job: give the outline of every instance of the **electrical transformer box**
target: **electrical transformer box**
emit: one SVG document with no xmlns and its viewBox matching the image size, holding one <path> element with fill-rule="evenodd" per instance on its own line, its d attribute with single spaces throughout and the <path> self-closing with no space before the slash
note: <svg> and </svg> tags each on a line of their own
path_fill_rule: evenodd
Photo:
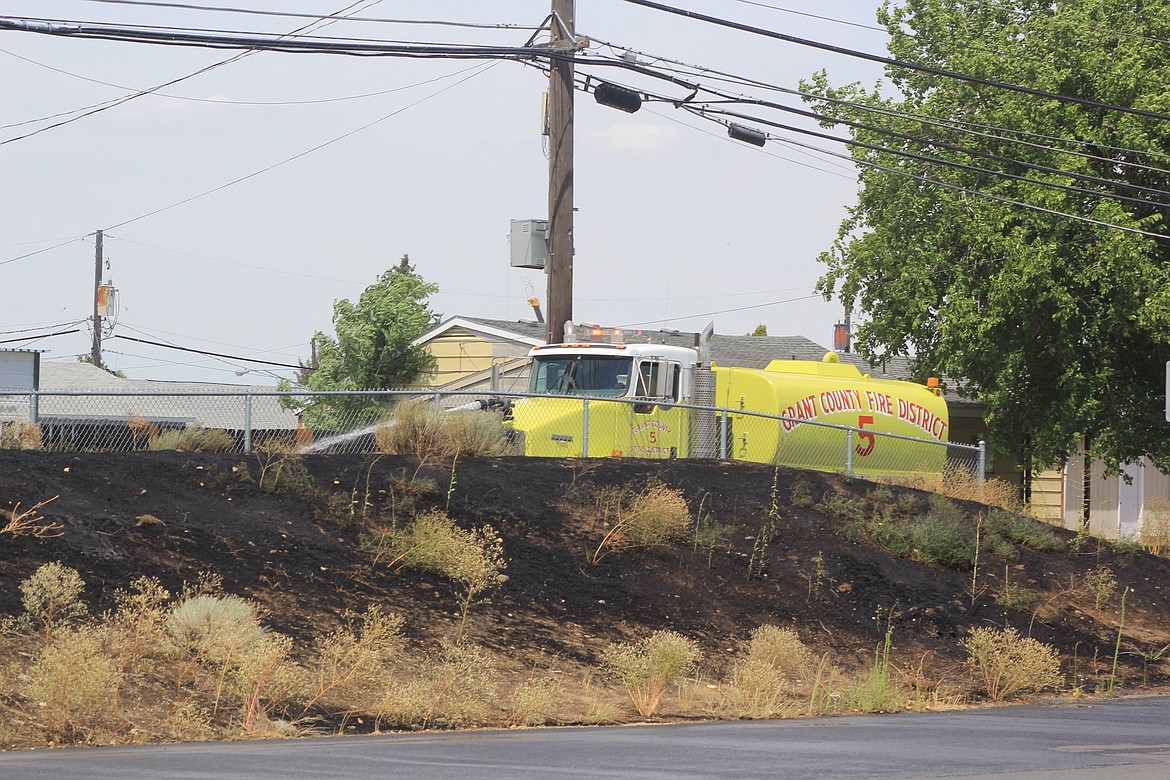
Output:
<svg viewBox="0 0 1170 780">
<path fill-rule="evenodd" d="M 511 267 L 545 269 L 548 253 L 547 242 L 547 220 L 511 220 L 510 245 Z"/>
</svg>

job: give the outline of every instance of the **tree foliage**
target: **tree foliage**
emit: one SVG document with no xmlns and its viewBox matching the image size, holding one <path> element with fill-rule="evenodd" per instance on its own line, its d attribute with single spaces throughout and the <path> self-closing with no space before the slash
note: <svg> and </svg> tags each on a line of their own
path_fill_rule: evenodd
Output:
<svg viewBox="0 0 1170 780">
<path fill-rule="evenodd" d="M 1113 465 L 1145 454 L 1170 467 L 1170 442 L 1163 417 L 1163 369 L 1170 352 L 1170 241 L 1014 205 L 1009 200 L 1127 228 L 1168 235 L 1166 198 L 1141 188 L 1170 191 L 1170 121 L 1071 103 L 896 67 L 886 67 L 896 98 L 856 84 L 833 88 L 824 72 L 814 75 L 804 88 L 820 97 L 810 101 L 856 141 L 881 148 L 851 147 L 859 166 L 860 190 L 832 248 L 820 258 L 828 266 L 819 290 L 860 308 L 864 318 L 855 334 L 858 349 L 872 359 L 908 353 L 917 371 L 959 377 L 959 387 L 986 401 L 993 440 L 1038 465 L 1056 462 L 1084 439 L 1091 453 Z M 889 31 L 892 59 L 1114 105 L 1170 114 L 1170 0 L 906 0 L 895 5 L 887 1 L 877 16 Z M 1067 173 L 1107 179 L 1108 184 L 1075 178 Z M 1051 188 L 1044 181 L 1090 191 Z M 954 188 L 995 195 L 1000 202 Z M 961 163 L 970 168 L 946 167 L 937 161 Z"/>
<path fill-rule="evenodd" d="M 430 310 L 427 300 L 439 287 L 422 279 L 404 254 L 398 265 L 383 273 L 376 282 L 365 289 L 356 304 L 344 298 L 335 302 L 333 321 L 336 338 L 317 331 L 313 338 L 317 358 L 315 367 L 309 366 L 302 373 L 302 384 L 312 390 L 340 391 L 401 389 L 407 387 L 435 365 L 434 357 L 422 347 L 411 343 L 439 321 L 439 316 Z M 359 402 L 331 400 L 328 409 L 320 403 L 305 412 L 313 427 L 336 427 L 333 417 L 342 415 L 375 418 L 380 414 L 381 406 L 369 401 Z"/>
</svg>

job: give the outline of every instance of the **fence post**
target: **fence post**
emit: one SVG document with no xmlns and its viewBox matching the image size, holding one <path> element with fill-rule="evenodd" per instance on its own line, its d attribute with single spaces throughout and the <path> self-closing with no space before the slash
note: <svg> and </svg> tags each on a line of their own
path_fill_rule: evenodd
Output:
<svg viewBox="0 0 1170 780">
<path fill-rule="evenodd" d="M 719 459 L 723 460 L 728 458 L 728 411 L 725 407 L 720 417 L 720 431 L 719 454 Z"/>
<path fill-rule="evenodd" d="M 589 446 L 588 440 L 589 418 L 589 402 L 588 398 L 583 398 L 583 420 L 582 443 L 582 453 L 580 457 L 587 458 Z"/>
<path fill-rule="evenodd" d="M 253 398 L 251 393 L 245 393 L 244 426 L 244 438 L 243 445 L 244 453 L 250 453 L 252 449 L 252 402 Z"/>
<path fill-rule="evenodd" d="M 978 491 L 979 499 L 982 500 L 984 496 L 984 490 L 986 470 L 986 443 L 983 439 L 979 441 L 978 469 L 979 473 L 978 482 Z"/>
<path fill-rule="evenodd" d="M 30 422 L 34 424 L 39 423 L 39 391 L 33 390 L 30 395 Z"/>
<path fill-rule="evenodd" d="M 854 429 L 849 428 L 847 432 L 847 440 L 846 444 L 847 448 L 846 455 L 846 472 L 849 476 L 853 474 L 853 439 Z"/>
</svg>

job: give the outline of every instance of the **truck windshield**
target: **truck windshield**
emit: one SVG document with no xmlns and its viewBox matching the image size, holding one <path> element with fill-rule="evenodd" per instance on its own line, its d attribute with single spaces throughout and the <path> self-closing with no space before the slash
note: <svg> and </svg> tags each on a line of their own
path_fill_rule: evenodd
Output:
<svg viewBox="0 0 1170 780">
<path fill-rule="evenodd" d="M 562 355 L 534 358 L 528 392 L 555 394 L 575 394 L 601 396 L 624 396 L 629 386 L 632 358 L 593 356 Z"/>
</svg>

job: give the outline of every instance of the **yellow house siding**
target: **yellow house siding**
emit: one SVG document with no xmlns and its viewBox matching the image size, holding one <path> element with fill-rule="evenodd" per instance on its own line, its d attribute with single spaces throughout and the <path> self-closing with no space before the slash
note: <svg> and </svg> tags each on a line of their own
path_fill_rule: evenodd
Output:
<svg viewBox="0 0 1170 780">
<path fill-rule="evenodd" d="M 524 357 L 530 349 L 528 345 L 500 340 L 490 340 L 465 328 L 454 327 L 426 343 L 424 347 L 436 360 L 435 371 L 420 378 L 419 384 L 429 387 L 445 386 L 480 372 L 490 370 L 493 363 L 501 363 L 517 357 Z"/>
<path fill-rule="evenodd" d="M 1036 518 L 1046 522 L 1057 524 L 1063 524 L 1063 498 L 1064 476 L 1061 470 L 1048 470 L 1037 474 L 1033 474 L 1031 496 L 1031 511 Z"/>
</svg>

